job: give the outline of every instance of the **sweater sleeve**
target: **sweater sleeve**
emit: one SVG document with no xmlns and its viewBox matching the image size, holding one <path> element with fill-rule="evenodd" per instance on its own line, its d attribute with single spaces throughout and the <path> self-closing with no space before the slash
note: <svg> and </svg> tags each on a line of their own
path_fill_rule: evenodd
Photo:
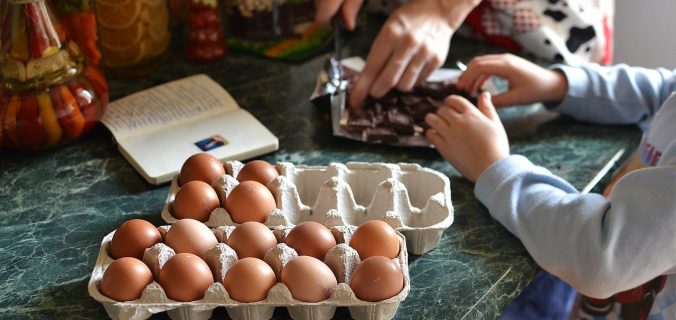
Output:
<svg viewBox="0 0 676 320">
<path fill-rule="evenodd" d="M 529 253 L 540 266 L 572 285 L 583 294 L 597 298 L 605 298 L 611 295 L 637 286 L 657 276 L 673 270 L 676 265 L 676 239 L 673 232 L 676 221 L 676 143 L 672 143 L 658 166 L 633 172 L 620 179 L 607 199 L 597 194 L 581 194 L 570 184 L 543 168 L 534 165 L 522 156 L 511 156 L 495 163 L 480 176 L 475 186 L 475 194 L 488 209 L 491 215 L 522 241 Z"/>
<path fill-rule="evenodd" d="M 559 64 L 550 68 L 564 72 L 568 85 L 568 93 L 564 100 L 558 105 L 547 105 L 548 108 L 579 120 L 603 124 L 637 124 L 645 130 L 652 117 L 663 103 L 676 88 L 676 72 L 665 69 L 649 69 L 619 65 L 609 67 L 591 64 L 580 67 L 572 67 Z"/>
</svg>

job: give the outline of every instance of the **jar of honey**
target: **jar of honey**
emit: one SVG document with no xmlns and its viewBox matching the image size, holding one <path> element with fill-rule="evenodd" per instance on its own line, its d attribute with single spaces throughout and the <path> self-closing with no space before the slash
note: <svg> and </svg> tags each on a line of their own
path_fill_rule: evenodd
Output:
<svg viewBox="0 0 676 320">
<path fill-rule="evenodd" d="M 107 75 L 129 77 L 138 76 L 145 76 L 155 71 L 161 66 L 170 43 L 171 37 L 170 28 L 170 14 L 167 0 L 95 0 L 96 12 L 101 46 L 103 53 L 103 64 Z"/>
<path fill-rule="evenodd" d="M 44 0 L 9 0 L 0 2 L 2 32 L 0 38 L 0 150 L 31 150 L 55 147 L 75 140 L 90 130 L 101 117 L 108 102 L 108 84 L 100 71 L 86 60 L 80 48 L 74 41 L 70 41 L 58 20 Z"/>
</svg>

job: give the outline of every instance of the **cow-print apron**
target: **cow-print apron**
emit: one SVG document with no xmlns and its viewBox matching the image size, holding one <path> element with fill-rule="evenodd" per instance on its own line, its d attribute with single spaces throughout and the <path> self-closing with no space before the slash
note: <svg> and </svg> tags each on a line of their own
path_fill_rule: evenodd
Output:
<svg viewBox="0 0 676 320">
<path fill-rule="evenodd" d="M 572 65 L 577 65 L 587 62 L 596 62 L 609 65 L 612 61 L 612 26 L 614 6 L 614 0 L 484 0 L 467 17 L 460 32 L 466 35 L 483 39 L 490 43 L 502 46 L 514 51 L 521 51 L 552 62 L 560 62 Z M 373 11 L 389 13 L 406 0 L 368 0 L 368 7 Z"/>
</svg>

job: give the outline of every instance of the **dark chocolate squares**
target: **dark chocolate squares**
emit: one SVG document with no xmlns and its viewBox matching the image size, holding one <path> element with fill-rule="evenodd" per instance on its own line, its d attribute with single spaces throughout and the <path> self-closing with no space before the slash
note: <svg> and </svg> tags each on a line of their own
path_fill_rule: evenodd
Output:
<svg viewBox="0 0 676 320">
<path fill-rule="evenodd" d="M 429 112 L 434 112 L 443 105 L 443 99 L 452 94 L 465 94 L 457 89 L 453 83 L 441 82 L 425 82 L 418 86 L 411 92 L 403 92 L 393 89 L 380 99 L 369 97 L 361 108 L 347 108 L 341 122 L 341 129 L 352 134 L 361 135 L 362 141 L 373 142 L 379 142 L 391 144 L 405 144 L 413 137 L 423 138 L 424 132 L 429 126 L 425 123 L 425 117 Z"/>
</svg>

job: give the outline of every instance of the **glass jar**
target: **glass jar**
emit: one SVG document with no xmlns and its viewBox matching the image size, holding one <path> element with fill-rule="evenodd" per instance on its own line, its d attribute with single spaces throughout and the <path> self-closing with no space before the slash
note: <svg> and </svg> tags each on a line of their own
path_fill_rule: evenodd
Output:
<svg viewBox="0 0 676 320">
<path fill-rule="evenodd" d="M 188 36 L 185 48 L 185 53 L 188 59 L 195 61 L 206 62 L 218 60 L 224 56 L 227 50 L 225 43 L 223 28 L 221 24 L 221 14 L 216 0 L 190 0 L 187 21 L 187 32 Z"/>
<path fill-rule="evenodd" d="M 69 39 L 75 42 L 88 60 L 88 63 L 99 66 L 101 59 L 101 52 L 99 45 L 96 17 L 94 11 L 93 0 L 51 0 L 50 2 L 58 16 L 60 22 Z"/>
<path fill-rule="evenodd" d="M 236 37 L 254 40 L 268 40 L 280 37 L 293 35 L 295 26 L 301 24 L 306 24 L 313 21 L 314 17 L 314 6 L 312 1 L 306 0 L 298 0 L 294 1 L 282 0 L 225 0 L 225 6 L 228 17 L 230 35 Z"/>
<path fill-rule="evenodd" d="M 171 38 L 171 34 L 169 30 L 170 22 L 170 15 L 167 0 L 95 0 L 96 13 L 99 30 L 100 41 L 103 53 L 103 62 L 106 74 L 113 76 L 130 77 L 146 76 L 157 70 L 163 63 Z"/>
<path fill-rule="evenodd" d="M 101 117 L 108 102 L 108 86 L 106 80 L 96 67 L 88 65 L 76 42 L 69 41 L 62 27 L 44 0 L 7 0 L 0 3 L 1 22 L 3 27 L 0 39 L 0 140 L 0 149 L 11 150 L 32 150 L 53 147 L 75 140 L 91 129 Z"/>
<path fill-rule="evenodd" d="M 314 22 L 314 1 L 310 0 L 224 0 L 223 4 L 225 12 L 227 45 L 234 50 L 238 50 L 256 53 L 270 58 L 294 61 L 301 61 L 311 57 L 322 51 L 330 41 L 331 35 L 330 31 Z"/>
</svg>

